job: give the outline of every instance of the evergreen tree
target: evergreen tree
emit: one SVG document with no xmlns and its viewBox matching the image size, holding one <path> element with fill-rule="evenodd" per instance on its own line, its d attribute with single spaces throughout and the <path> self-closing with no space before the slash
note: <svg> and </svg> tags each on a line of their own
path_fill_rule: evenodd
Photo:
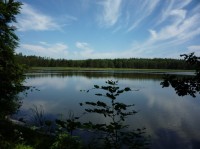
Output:
<svg viewBox="0 0 200 149">
<path fill-rule="evenodd" d="M 17 94 L 25 89 L 25 88 L 22 84 L 23 79 L 24 79 L 22 66 L 16 63 L 14 53 L 15 48 L 18 46 L 18 38 L 14 31 L 17 29 L 12 24 L 17 21 L 15 15 L 19 14 L 20 10 L 22 4 L 20 2 L 16 2 L 13 0 L 0 0 L 0 118 L 4 118 L 6 115 L 11 114 L 16 111 L 16 110 L 19 106 L 19 104 Z"/>
</svg>

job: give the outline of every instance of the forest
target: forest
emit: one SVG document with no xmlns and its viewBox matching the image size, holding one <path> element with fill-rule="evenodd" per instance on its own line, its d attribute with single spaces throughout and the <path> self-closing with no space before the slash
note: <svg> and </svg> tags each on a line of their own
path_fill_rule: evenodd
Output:
<svg viewBox="0 0 200 149">
<path fill-rule="evenodd" d="M 163 87 L 173 87 L 179 97 L 189 95 L 193 97 L 200 93 L 200 58 L 191 53 L 190 55 L 184 54 L 183 59 L 149 58 L 109 59 L 96 59 L 78 60 L 54 59 L 46 57 L 31 56 L 27 56 L 20 54 L 15 54 L 15 50 L 19 44 L 19 39 L 15 32 L 16 28 L 11 24 L 16 23 L 16 15 L 19 14 L 23 3 L 12 0 L 0 0 L 0 149 L 39 149 L 43 148 L 50 149 L 80 149 L 105 148 L 112 149 L 129 148 L 144 149 L 152 147 L 151 137 L 148 133 L 148 128 L 142 127 L 143 123 L 140 128 L 129 129 L 129 126 L 125 122 L 128 116 L 132 116 L 139 112 L 133 103 L 126 103 L 126 99 L 122 101 L 118 100 L 119 96 L 134 91 L 139 91 L 125 86 L 119 86 L 118 81 L 106 80 L 105 85 L 99 84 L 94 84 L 89 90 L 86 86 L 79 92 L 86 93 L 91 93 L 95 95 L 95 100 L 83 100 L 78 104 L 83 108 L 84 113 L 77 116 L 73 115 L 69 110 L 68 118 L 57 118 L 52 120 L 44 117 L 44 112 L 42 108 L 40 109 L 33 105 L 32 111 L 33 115 L 22 111 L 22 115 L 26 115 L 36 123 L 32 124 L 20 117 L 19 119 L 13 119 L 12 115 L 17 113 L 27 97 L 27 94 L 32 92 L 43 93 L 34 86 L 29 86 L 25 83 L 26 75 L 26 67 L 61 67 L 105 68 L 115 68 L 150 69 L 192 69 L 196 70 L 195 75 L 187 77 L 179 77 L 172 75 L 166 75 L 164 79 L 160 84 Z M 84 131 L 86 137 L 87 132 L 97 134 L 95 139 L 92 135 L 92 140 L 85 143 L 81 137 L 72 132 L 77 131 Z M 91 120 L 82 122 L 80 118 L 84 115 L 90 114 L 95 114 L 99 119 L 99 123 L 92 122 Z M 173 140 L 170 142 L 176 142 L 180 136 L 171 137 L 169 130 L 163 129 L 167 134 L 167 140 L 170 136 Z M 165 100 L 165 105 L 174 105 Z M 166 121 L 167 114 L 165 114 L 164 120 L 171 125 L 171 122 Z M 47 94 L 51 95 L 55 94 L 48 91 Z M 108 121 L 101 120 L 102 116 Z M 48 101 L 48 105 L 54 105 Z M 192 121 L 189 121 L 190 125 L 192 126 Z M 56 86 L 54 81 L 52 86 Z M 55 96 L 56 103 L 58 98 Z M 180 109 L 174 108 L 178 111 Z M 149 110 L 155 109 L 154 107 Z M 166 99 L 162 97 L 160 99 Z"/>
<path fill-rule="evenodd" d="M 25 64 L 29 67 L 69 67 L 90 68 L 116 68 L 145 69 L 175 69 L 190 70 L 194 70 L 195 66 L 192 66 L 184 63 L 186 62 L 182 59 L 161 58 L 151 58 L 153 59 L 147 58 L 131 58 L 125 59 L 127 58 L 107 59 L 95 59 L 77 60 L 57 59 L 50 58 L 37 56 L 26 56 L 21 54 L 23 53 L 18 53 L 20 54 L 15 54 L 16 61 L 21 64 Z"/>
</svg>

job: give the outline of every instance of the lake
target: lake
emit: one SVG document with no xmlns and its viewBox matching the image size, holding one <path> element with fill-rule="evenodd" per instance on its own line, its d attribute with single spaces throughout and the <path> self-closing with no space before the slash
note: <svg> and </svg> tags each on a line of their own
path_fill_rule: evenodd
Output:
<svg viewBox="0 0 200 149">
<path fill-rule="evenodd" d="M 152 148 L 157 149 L 167 149 L 171 148 L 178 149 L 200 149 L 200 96 L 198 95 L 195 99 L 189 96 L 179 97 L 172 88 L 164 88 L 159 84 L 162 80 L 163 74 L 157 73 L 150 73 L 146 72 L 144 73 L 128 71 L 52 71 L 54 72 L 48 71 L 46 72 L 28 73 L 26 76 L 26 80 L 25 85 L 32 86 L 39 90 L 28 91 L 28 95 L 24 97 L 23 104 L 18 113 L 18 116 L 28 119 L 30 118 L 31 109 L 34 105 L 41 106 L 44 111 L 45 116 L 50 119 L 58 117 L 68 117 L 69 113 L 73 112 L 75 116 L 79 116 L 84 112 L 84 108 L 79 105 L 80 102 L 89 101 L 96 101 L 101 98 L 94 95 L 99 90 L 92 90 L 88 93 L 79 91 L 90 89 L 96 84 L 99 85 L 106 85 L 104 81 L 111 80 L 118 80 L 120 88 L 129 87 L 134 91 L 123 93 L 117 100 L 121 101 L 127 104 L 135 104 L 134 109 L 139 112 L 127 119 L 127 122 L 130 126 L 130 128 L 139 128 L 146 127 L 146 134 L 151 136 Z M 85 115 L 82 121 L 105 121 L 104 117 L 89 116 Z M 184 72 L 186 73 L 179 73 L 179 75 L 191 75 L 191 73 Z"/>
</svg>

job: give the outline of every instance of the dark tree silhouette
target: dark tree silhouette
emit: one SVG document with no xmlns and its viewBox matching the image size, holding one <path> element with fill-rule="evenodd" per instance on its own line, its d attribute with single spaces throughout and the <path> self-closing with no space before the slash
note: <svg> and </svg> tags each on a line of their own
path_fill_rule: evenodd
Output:
<svg viewBox="0 0 200 149">
<path fill-rule="evenodd" d="M 190 69 L 195 69 L 189 65 L 186 65 L 182 59 L 158 58 L 149 59 L 147 58 L 132 58 L 124 59 L 126 58 L 120 59 L 97 59 L 77 60 L 58 59 L 46 58 L 48 57 L 32 56 L 26 56 L 21 54 L 23 53 L 20 53 L 15 55 L 18 62 L 22 64 L 25 64 L 30 67 L 64 67 L 93 68 L 121 68 L 142 69 Z"/>
<path fill-rule="evenodd" d="M 16 27 L 12 26 L 13 23 L 16 22 L 16 15 L 19 14 L 21 5 L 23 5 L 19 2 L 15 2 L 14 0 L 0 0 L 0 118 L 4 118 L 6 115 L 11 114 L 16 111 L 16 110 L 19 106 L 19 99 L 17 95 L 21 91 L 25 90 L 26 86 L 25 88 L 22 84 L 23 79 L 24 81 L 23 71 L 23 67 L 17 63 L 16 64 L 14 53 L 15 48 L 18 46 L 18 38 L 15 33 Z"/>
<path fill-rule="evenodd" d="M 200 57 L 195 56 L 194 53 L 190 53 L 192 54 L 186 54 L 180 55 L 183 57 L 187 64 L 188 64 L 195 67 L 196 69 L 195 75 L 191 77 L 178 77 L 174 75 L 166 75 L 163 82 L 161 82 L 162 87 L 169 87 L 171 85 L 179 96 L 191 95 L 192 97 L 196 97 L 196 94 L 200 93 Z"/>
</svg>

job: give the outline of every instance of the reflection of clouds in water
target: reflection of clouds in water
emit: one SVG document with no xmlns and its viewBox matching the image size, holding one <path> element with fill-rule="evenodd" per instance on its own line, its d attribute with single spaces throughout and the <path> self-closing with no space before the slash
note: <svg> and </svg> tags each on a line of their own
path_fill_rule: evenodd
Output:
<svg viewBox="0 0 200 149">
<path fill-rule="evenodd" d="M 41 89 L 47 89 L 45 88 L 50 87 L 60 90 L 58 89 L 62 89 L 65 88 L 68 84 L 68 78 L 64 78 L 52 77 L 44 77 L 46 78 L 41 78 L 27 79 L 25 85 L 30 86 L 40 87 L 38 88 Z"/>
<path fill-rule="evenodd" d="M 40 107 L 38 106 L 42 106 L 43 110 L 49 112 L 47 111 L 51 112 L 50 111 L 52 104 L 51 104 L 47 101 L 43 99 L 34 99 L 27 101 L 28 100 L 24 100 L 23 103 L 22 107 L 24 110 L 28 110 L 34 107 L 35 106 Z M 56 104 L 52 105 L 55 106 L 55 105 Z"/>
<path fill-rule="evenodd" d="M 153 85 L 150 83 L 156 82 L 151 80 L 146 80 L 132 79 L 123 79 L 125 80 L 120 80 L 118 84 L 123 87 L 129 87 L 134 90 L 140 89 L 139 90 L 146 88 L 151 85 Z"/>
<path fill-rule="evenodd" d="M 179 136 L 189 139 L 190 138 L 200 138 L 200 133 L 196 133 L 196 130 L 200 132 L 199 125 L 200 127 L 200 122 L 198 114 L 200 110 L 200 101 L 197 100 L 190 97 L 180 97 L 173 92 L 169 91 L 164 92 L 160 93 L 160 89 L 157 86 L 153 87 L 147 89 L 143 92 L 143 96 L 146 97 L 146 102 L 142 102 L 141 109 L 145 112 L 138 113 L 139 117 L 138 118 L 141 124 L 143 124 L 151 134 L 155 137 L 156 135 L 155 133 L 158 128 L 166 129 L 175 131 Z M 165 88 L 166 90 L 169 88 Z"/>
<path fill-rule="evenodd" d="M 199 98 L 193 99 L 188 96 L 184 97 L 178 97 L 172 88 L 164 88 L 164 90 L 160 84 L 160 81 L 156 80 L 146 79 L 148 80 L 130 79 L 122 79 L 118 81 L 121 88 L 125 87 L 129 87 L 133 89 L 141 89 L 137 92 L 128 92 L 120 96 L 120 102 L 124 102 L 130 104 L 135 104 L 134 110 L 139 110 L 139 113 L 128 119 L 128 122 L 135 128 L 140 128 L 144 126 L 147 128 L 147 134 L 151 134 L 153 138 L 160 137 L 158 133 L 159 130 L 164 130 L 163 132 L 167 134 L 168 131 L 174 132 L 180 137 L 189 139 L 193 138 L 195 139 L 200 138 L 200 128 L 199 130 L 200 122 L 199 114 L 200 110 L 200 100 L 195 100 Z M 75 76 L 71 77 L 42 77 L 44 78 L 37 77 L 33 79 L 32 78 L 27 80 L 27 85 L 35 86 L 39 89 L 44 88 L 40 92 L 32 93 L 27 97 L 28 99 L 24 101 L 22 108 L 25 109 L 29 109 L 35 105 L 42 105 L 44 109 L 45 113 L 59 114 L 68 115 L 69 110 L 71 110 L 77 115 L 81 114 L 84 110 L 84 107 L 80 107 L 78 103 L 90 100 L 92 100 L 94 96 L 92 91 L 87 94 L 80 92 L 80 90 L 84 90 L 91 89 L 94 84 L 100 85 L 106 85 L 105 81 L 109 79 L 117 80 L 114 78 L 89 78 L 82 76 Z M 91 120 L 92 118 L 97 119 L 96 117 L 91 115 L 86 118 L 87 120 Z M 98 120 L 105 121 L 104 117 L 100 118 L 98 116 Z"/>
<path fill-rule="evenodd" d="M 36 91 L 30 92 L 23 102 L 23 107 L 22 105 L 21 109 L 29 109 L 33 107 L 33 105 L 42 105 L 46 113 L 61 114 L 67 114 L 69 110 L 73 110 L 74 112 L 79 113 L 80 109 L 79 103 L 81 99 L 82 93 L 79 91 L 82 89 L 86 89 L 91 88 L 92 84 L 91 80 L 85 77 L 62 77 L 64 78 L 58 77 L 37 77 L 33 79 L 27 79 L 26 84 L 30 86 L 34 86 L 40 90 L 41 91 Z"/>
<path fill-rule="evenodd" d="M 75 112 L 76 112 L 76 110 L 79 105 L 67 104 L 68 103 L 61 101 L 63 100 L 57 100 L 56 102 L 51 100 L 43 99 L 33 99 L 28 101 L 24 100 L 23 104 L 24 105 L 20 108 L 24 110 L 29 110 L 34 107 L 35 104 L 37 107 L 42 106 L 43 110 L 44 110 L 45 114 L 50 113 L 54 115 L 60 114 L 64 114 L 64 115 L 68 113 L 69 110 L 71 110 Z"/>
<path fill-rule="evenodd" d="M 38 108 L 38 110 L 43 110 L 45 115 L 49 115 L 49 114 L 53 116 L 53 117 L 57 117 L 68 118 L 69 114 L 69 112 L 71 112 L 75 115 L 73 116 L 81 116 L 81 118 L 80 120 L 84 122 L 88 122 L 92 120 L 92 122 L 97 123 L 101 122 L 102 123 L 106 122 L 107 121 L 104 116 L 100 115 L 92 114 L 82 114 L 85 113 L 84 108 L 86 107 L 82 107 L 78 104 L 70 103 L 68 104 L 62 101 L 54 102 L 55 101 L 50 102 L 47 100 L 38 99 L 34 99 L 30 101 L 25 101 L 23 102 L 23 106 L 21 107 L 22 111 L 27 111 L 31 112 L 31 109 L 34 108 L 35 104 Z M 22 114 L 21 116 L 23 116 Z M 98 120 L 97 118 L 98 116 Z M 42 109 L 41 108 L 42 106 Z"/>
<path fill-rule="evenodd" d="M 74 79 L 74 80 L 75 89 L 78 91 L 82 90 L 86 90 L 92 87 L 93 86 L 93 82 L 91 81 L 92 80 L 85 77 L 78 77 Z"/>
</svg>

